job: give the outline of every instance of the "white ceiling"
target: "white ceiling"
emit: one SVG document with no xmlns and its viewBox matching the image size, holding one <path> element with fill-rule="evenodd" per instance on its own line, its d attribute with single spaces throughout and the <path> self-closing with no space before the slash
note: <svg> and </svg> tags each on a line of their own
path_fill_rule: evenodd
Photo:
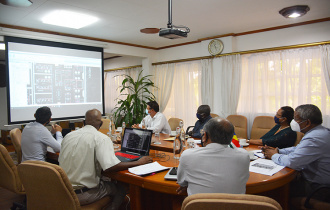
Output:
<svg viewBox="0 0 330 210">
<path fill-rule="evenodd" d="M 121 42 L 153 47 L 160 47 L 194 41 L 202 38 L 231 33 L 237 33 L 302 22 L 330 17 L 330 0 L 173 0 L 173 25 L 184 25 L 189 27 L 191 31 L 188 35 L 188 38 L 182 39 L 171 40 L 160 37 L 156 34 L 144 34 L 140 33 L 140 29 L 148 27 L 166 28 L 168 19 L 168 0 L 33 0 L 33 5 L 25 8 L 21 7 L 13 7 L 0 4 L 0 23 L 5 24 L 65 33 L 98 38 Z M 81 29 L 72 29 L 44 24 L 41 22 L 41 18 L 48 13 L 57 9 L 63 9 L 91 15 L 98 17 L 100 20 L 96 23 Z M 305 16 L 295 19 L 287 19 L 281 16 L 278 11 L 285 7 L 295 5 L 309 5 L 310 10 Z"/>
</svg>

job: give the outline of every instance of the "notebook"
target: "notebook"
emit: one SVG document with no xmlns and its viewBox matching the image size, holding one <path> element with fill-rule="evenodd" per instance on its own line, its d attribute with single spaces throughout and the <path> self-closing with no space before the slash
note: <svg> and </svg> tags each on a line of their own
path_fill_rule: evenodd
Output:
<svg viewBox="0 0 330 210">
<path fill-rule="evenodd" d="M 152 136 L 153 131 L 151 130 L 132 128 L 125 128 L 124 133 L 122 140 L 121 146 L 121 150 L 115 153 L 115 154 L 120 161 L 125 162 L 134 161 L 139 159 L 143 156 L 148 156 L 149 154 L 150 147 Z"/>
</svg>

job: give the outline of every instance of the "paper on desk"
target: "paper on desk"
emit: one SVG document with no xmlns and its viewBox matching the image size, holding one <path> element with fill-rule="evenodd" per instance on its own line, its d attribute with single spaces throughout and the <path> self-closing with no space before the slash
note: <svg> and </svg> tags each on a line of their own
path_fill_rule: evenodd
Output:
<svg viewBox="0 0 330 210">
<path fill-rule="evenodd" d="M 263 155 L 262 150 L 253 150 L 255 156 L 259 157 L 260 158 L 264 158 L 264 153 Z"/>
<path fill-rule="evenodd" d="M 284 168 L 284 166 L 282 166 L 275 164 L 272 160 L 262 159 L 260 158 L 254 161 L 250 162 L 250 166 L 249 171 L 252 172 L 258 173 L 271 176 Z"/>
<path fill-rule="evenodd" d="M 174 141 L 175 137 L 172 137 L 168 138 L 165 139 L 163 140 Z"/>
<path fill-rule="evenodd" d="M 164 170 L 171 168 L 169 167 L 165 167 L 161 165 L 156 161 L 155 162 L 138 166 L 134 167 L 128 169 L 129 172 L 138 175 L 145 175 Z"/>
</svg>

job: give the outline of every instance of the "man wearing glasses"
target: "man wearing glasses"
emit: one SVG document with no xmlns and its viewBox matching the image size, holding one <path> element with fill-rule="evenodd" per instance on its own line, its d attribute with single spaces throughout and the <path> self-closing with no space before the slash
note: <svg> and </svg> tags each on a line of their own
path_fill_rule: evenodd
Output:
<svg viewBox="0 0 330 210">
<path fill-rule="evenodd" d="M 194 148 L 186 150 L 182 153 L 178 170 L 177 181 L 180 186 L 176 191 L 180 194 L 186 191 L 190 195 L 200 193 L 223 193 L 244 194 L 246 190 L 246 183 L 249 177 L 249 167 L 250 159 L 248 153 L 243 153 L 227 146 L 231 143 L 234 133 L 234 126 L 227 120 L 219 118 L 213 118 L 204 125 L 204 132 L 201 140 L 203 147 Z"/>
</svg>

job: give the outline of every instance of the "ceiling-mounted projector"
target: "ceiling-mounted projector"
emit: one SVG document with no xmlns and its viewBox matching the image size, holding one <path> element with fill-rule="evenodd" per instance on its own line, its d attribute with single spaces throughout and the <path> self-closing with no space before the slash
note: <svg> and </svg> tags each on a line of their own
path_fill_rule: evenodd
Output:
<svg viewBox="0 0 330 210">
<path fill-rule="evenodd" d="M 160 29 L 159 34 L 160 37 L 162 37 L 170 39 L 184 38 L 187 37 L 187 32 L 180 29 L 174 28 L 162 28 L 164 29 Z"/>
<path fill-rule="evenodd" d="M 190 31 L 190 30 L 188 27 L 184 26 L 178 26 L 172 25 L 172 0 L 169 0 L 168 3 L 168 21 L 167 28 L 161 28 L 159 32 L 159 36 L 162 37 L 170 39 L 185 38 Z M 184 29 L 186 30 L 183 30 Z"/>
</svg>

